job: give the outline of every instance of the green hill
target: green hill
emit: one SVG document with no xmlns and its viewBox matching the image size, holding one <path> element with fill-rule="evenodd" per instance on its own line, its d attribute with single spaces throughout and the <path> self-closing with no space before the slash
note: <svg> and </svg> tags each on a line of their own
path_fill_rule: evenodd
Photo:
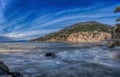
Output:
<svg viewBox="0 0 120 77">
<path fill-rule="evenodd" d="M 36 39 L 30 40 L 33 41 L 48 41 L 49 39 L 53 39 L 53 38 L 58 40 L 59 42 L 59 40 L 64 41 L 68 38 L 69 35 L 73 33 L 84 32 L 91 32 L 95 31 L 102 32 L 110 33 L 113 28 L 113 27 L 106 24 L 99 23 L 94 21 L 90 21 L 86 22 L 83 22 L 75 24 L 71 26 L 67 27 L 64 29 L 63 29 L 60 31 L 53 33 L 47 35 Z"/>
</svg>

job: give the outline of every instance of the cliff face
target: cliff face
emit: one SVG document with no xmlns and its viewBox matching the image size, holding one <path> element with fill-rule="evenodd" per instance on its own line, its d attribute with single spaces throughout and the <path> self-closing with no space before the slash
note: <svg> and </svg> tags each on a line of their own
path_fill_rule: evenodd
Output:
<svg viewBox="0 0 120 77">
<path fill-rule="evenodd" d="M 70 35 L 69 36 L 67 39 L 67 41 L 72 42 L 98 42 L 110 40 L 111 36 L 110 33 L 103 32 L 99 32 L 96 31 L 92 32 L 84 32 L 74 33 Z"/>
<path fill-rule="evenodd" d="M 100 32 L 94 31 L 96 32 L 83 32 L 73 33 L 68 36 L 67 39 L 61 38 L 54 38 L 54 37 L 50 39 L 46 40 L 46 42 L 98 42 L 110 40 L 111 36 L 111 34 L 109 33 L 104 32 Z"/>
<path fill-rule="evenodd" d="M 96 22 L 91 21 L 87 22 L 84 22 L 76 24 L 75 24 L 64 29 L 58 32 L 50 34 L 40 38 L 32 40 L 33 41 L 40 42 L 38 41 L 43 42 L 97 42 L 109 40 L 111 38 L 111 34 L 110 31 L 112 31 L 113 27 L 109 26 L 105 24 L 103 24 Z"/>
</svg>

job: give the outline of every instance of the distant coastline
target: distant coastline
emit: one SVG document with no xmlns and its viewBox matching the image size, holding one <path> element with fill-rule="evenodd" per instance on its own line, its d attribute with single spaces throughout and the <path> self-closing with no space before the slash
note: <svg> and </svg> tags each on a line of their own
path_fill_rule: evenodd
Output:
<svg viewBox="0 0 120 77">
<path fill-rule="evenodd" d="M 14 41 L 0 41 L 0 43 L 11 43 L 22 42 L 29 42 L 29 40 L 16 40 Z"/>
</svg>

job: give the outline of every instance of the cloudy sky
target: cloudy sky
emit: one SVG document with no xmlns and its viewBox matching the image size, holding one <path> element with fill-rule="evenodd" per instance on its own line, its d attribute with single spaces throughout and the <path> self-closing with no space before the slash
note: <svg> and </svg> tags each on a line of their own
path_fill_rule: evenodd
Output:
<svg viewBox="0 0 120 77">
<path fill-rule="evenodd" d="M 57 31 L 71 25 L 79 22 L 88 21 L 96 21 L 107 24 L 112 25 L 113 25 L 117 22 L 115 22 L 116 19 L 120 14 L 114 14 L 113 12 L 114 8 L 120 5 L 120 0 L 0 0 L 0 36 L 4 36 L 13 37 L 20 39 L 27 39 L 36 38 L 44 35 L 49 33 Z"/>
</svg>

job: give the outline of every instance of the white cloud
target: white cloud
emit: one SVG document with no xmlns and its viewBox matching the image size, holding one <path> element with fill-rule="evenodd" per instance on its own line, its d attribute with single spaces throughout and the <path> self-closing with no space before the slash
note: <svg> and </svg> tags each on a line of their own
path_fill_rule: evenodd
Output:
<svg viewBox="0 0 120 77">
<path fill-rule="evenodd" d="M 39 35 L 43 35 L 53 32 L 55 32 L 61 29 L 51 29 L 49 30 L 38 30 L 26 31 L 14 32 L 4 35 L 6 36 L 15 38 L 20 39 L 25 38 L 30 36 Z"/>
<path fill-rule="evenodd" d="M 11 32 L 5 34 L 6 36 L 18 38 L 23 39 L 27 39 L 29 37 L 36 35 L 44 35 L 48 33 L 55 32 L 53 31 L 57 31 L 61 28 L 58 27 L 59 29 L 54 28 L 54 27 L 59 25 L 59 26 L 61 25 L 62 27 L 71 25 L 79 21 L 95 19 L 98 21 L 103 21 L 99 18 L 105 18 L 102 20 L 106 21 L 105 17 L 106 18 L 113 16 L 117 16 L 119 15 L 115 15 L 112 11 L 114 6 L 112 6 L 104 8 L 104 7 L 102 8 L 98 8 L 99 6 L 95 7 L 91 6 L 93 7 L 86 8 L 80 9 L 82 8 L 73 8 L 66 10 L 59 11 L 51 13 L 52 12 L 46 11 L 46 13 L 42 12 L 44 13 L 41 12 L 37 19 L 34 20 L 28 23 L 24 22 L 24 21 L 27 17 L 29 14 L 27 16 L 27 14 L 12 20 L 12 22 L 5 24 L 3 25 L 5 26 L 0 26 L 0 29 L 1 31 L 7 28 L 12 27 L 12 28 L 11 31 Z M 5 19 L 3 13 L 3 9 L 2 11 L 0 7 L 0 18 L 3 19 L 1 20 Z M 8 0 L 0 0 L 4 2 L 1 3 L 3 3 L 2 8 L 4 8 L 7 2 L 6 1 Z M 49 26 L 53 27 L 50 29 L 42 29 L 44 26 L 44 28 L 46 27 L 47 28 L 48 26 L 51 27 Z M 28 27 L 26 29 L 26 26 L 30 26 Z M 106 12 L 108 11 L 109 13 Z M 109 22 L 104 22 L 107 23 Z M 98 9 L 96 9 L 97 7 Z M 89 13 L 88 11 L 89 9 Z M 0 21 L 2 22 L 4 21 L 2 21 Z M 15 26 L 13 27 L 11 26 Z M 84 12 L 81 12 L 82 11 Z"/>
</svg>

